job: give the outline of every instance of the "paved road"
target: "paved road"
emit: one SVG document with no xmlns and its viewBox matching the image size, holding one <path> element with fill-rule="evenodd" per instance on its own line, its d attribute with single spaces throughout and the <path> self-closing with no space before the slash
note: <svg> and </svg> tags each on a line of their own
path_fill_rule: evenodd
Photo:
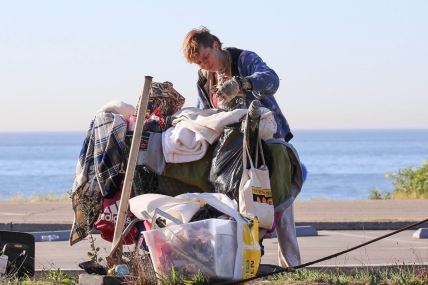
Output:
<svg viewBox="0 0 428 285">
<path fill-rule="evenodd" d="M 413 231 L 406 231 L 363 248 L 346 254 L 328 261 L 324 261 L 318 265 L 345 266 L 413 264 L 421 264 L 428 265 L 428 239 L 418 239 L 412 238 Z M 298 237 L 302 258 L 302 262 L 308 262 L 337 252 L 354 246 L 384 234 L 388 233 L 388 231 L 319 231 L 319 236 L 313 237 Z M 70 269 L 78 269 L 78 263 L 87 260 L 86 254 L 89 250 L 89 243 L 86 239 L 69 248 L 68 242 L 44 242 L 36 243 L 36 269 L 51 269 L 55 268 Z M 265 254 L 261 263 L 277 264 L 277 243 L 276 239 L 265 240 Z M 110 249 L 110 243 L 103 241 L 98 235 L 96 243 L 101 248 L 100 252 L 102 256 L 106 256 Z"/>
<path fill-rule="evenodd" d="M 295 212 L 296 222 L 310 223 L 325 222 L 331 222 L 344 225 L 354 222 L 394 222 L 406 221 L 413 222 L 428 218 L 428 200 L 382 201 L 359 200 L 355 201 L 312 200 L 308 201 L 295 201 Z M 415 239 L 411 237 L 414 231 L 407 231 L 346 255 L 321 263 L 325 265 L 360 265 L 416 263 L 421 264 L 428 264 L 428 239 Z M 16 231 L 20 225 L 22 231 L 37 231 L 49 229 L 69 229 L 73 218 L 73 213 L 69 201 L 51 202 L 37 202 L 33 203 L 16 201 L 11 202 L 0 201 L 0 230 L 9 230 L 11 223 Z M 298 238 L 301 249 L 302 262 L 311 261 L 351 247 L 388 232 L 389 231 L 319 231 L 319 237 L 302 237 Z M 68 247 L 68 242 L 46 242 L 36 243 L 36 265 L 37 269 L 61 268 L 66 269 L 78 269 L 77 264 L 82 261 L 86 260 L 86 253 L 89 249 L 88 241 L 83 241 L 72 247 Z M 276 239 L 265 241 L 266 254 L 263 258 L 263 263 L 276 264 Z M 102 252 L 106 255 L 111 245 L 97 237 Z"/>
<path fill-rule="evenodd" d="M 375 265 L 417 264 L 423 264 L 428 265 L 428 239 L 418 239 L 412 238 L 413 231 L 405 231 L 398 234 L 333 259 L 317 264 L 318 265 L 350 266 Z M 313 237 L 302 237 L 298 238 L 303 263 L 309 262 L 335 253 L 355 246 L 369 240 L 391 232 L 392 231 L 319 231 L 319 236 Z M 277 243 L 275 239 L 266 241 L 266 246 L 268 250 L 263 258 L 263 263 L 269 263 L 276 264 L 276 249 Z"/>
</svg>

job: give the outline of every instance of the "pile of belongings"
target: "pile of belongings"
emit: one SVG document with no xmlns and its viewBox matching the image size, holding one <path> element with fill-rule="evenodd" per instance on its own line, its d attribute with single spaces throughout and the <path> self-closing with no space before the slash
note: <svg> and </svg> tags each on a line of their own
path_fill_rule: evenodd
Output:
<svg viewBox="0 0 428 285">
<path fill-rule="evenodd" d="M 201 110 L 196 108 L 183 108 L 185 98 L 175 90 L 170 82 L 152 82 L 149 95 L 149 101 L 146 113 L 132 189 L 131 209 L 126 216 L 126 225 L 134 225 L 133 221 L 147 221 L 131 226 L 123 240 L 125 245 L 135 243 L 139 238 L 140 232 L 154 226 L 182 227 L 197 222 L 224 219 L 249 227 L 254 224 L 257 231 L 254 235 L 258 241 L 258 221 L 238 214 L 236 202 L 239 197 L 238 189 L 243 171 L 243 144 L 246 132 L 253 132 L 248 137 L 251 155 L 258 150 L 252 138 L 255 131 L 262 139 L 261 145 L 269 171 L 272 188 L 272 200 L 276 209 L 289 207 L 300 190 L 302 183 L 302 177 L 299 159 L 293 148 L 284 141 L 276 142 L 273 136 L 276 131 L 276 122 L 271 111 L 261 106 L 258 110 L 258 119 L 254 123 L 249 119 L 248 110 L 239 108 L 226 111 L 218 109 Z M 75 215 L 70 238 L 70 246 L 84 239 L 94 227 L 100 231 L 103 239 L 112 241 L 131 141 L 136 120 L 136 107 L 122 102 L 114 101 L 106 104 L 98 111 L 90 125 L 80 153 L 72 189 L 72 204 Z M 180 216 L 165 210 L 164 206 L 154 207 L 148 203 L 162 196 L 178 199 L 187 207 L 193 203 L 193 212 L 181 211 Z M 214 273 L 233 278 L 253 275 L 257 268 L 247 268 L 245 272 L 234 269 L 233 273 L 222 273 L 216 269 Z M 204 245 L 209 242 L 193 228 L 188 228 L 186 238 L 192 237 L 188 234 L 191 230 L 199 241 L 188 239 L 194 244 Z M 153 218 L 155 208 L 173 219 L 156 220 L 152 223 L 146 223 Z M 294 174 L 291 187 L 285 186 L 288 182 L 284 180 L 284 172 L 289 170 L 291 166 Z M 291 158 L 291 162 L 271 158 L 280 156 L 285 150 Z M 208 265 L 217 260 L 215 255 L 208 255 Z M 139 201 L 146 206 L 134 208 L 132 201 Z M 239 230 L 235 231 L 234 241 L 239 240 L 242 236 Z M 198 198 L 187 193 L 200 193 Z M 212 204 L 223 205 L 221 210 Z M 208 235 L 209 241 L 217 235 Z M 185 248 L 183 244 L 178 248 Z"/>
<path fill-rule="evenodd" d="M 195 108 L 182 108 L 185 100 L 173 87 L 171 82 L 158 83 L 154 81 L 150 90 L 148 107 L 146 112 L 133 190 L 134 196 L 146 193 L 157 193 L 172 196 L 189 192 L 218 192 L 228 194 L 233 199 L 238 197 L 232 190 L 237 186 L 242 169 L 242 134 L 239 129 L 242 120 L 247 113 L 247 109 L 236 109 L 228 112 L 216 109 L 202 110 Z M 114 221 L 123 180 L 136 116 L 136 108 L 123 102 L 114 101 L 106 104 L 99 110 L 91 123 L 82 147 L 76 169 L 76 173 L 72 189 L 72 199 L 75 216 L 70 241 L 71 245 L 83 239 L 94 226 L 101 213 L 110 220 Z M 270 126 L 270 136 L 277 130 L 272 113 L 267 110 L 264 115 L 266 123 Z M 234 167 L 223 167 L 229 164 L 231 156 L 235 158 Z M 229 143 L 236 139 L 233 146 Z M 226 183 L 231 177 L 236 178 Z M 224 145 L 230 145 L 230 149 Z"/>
</svg>

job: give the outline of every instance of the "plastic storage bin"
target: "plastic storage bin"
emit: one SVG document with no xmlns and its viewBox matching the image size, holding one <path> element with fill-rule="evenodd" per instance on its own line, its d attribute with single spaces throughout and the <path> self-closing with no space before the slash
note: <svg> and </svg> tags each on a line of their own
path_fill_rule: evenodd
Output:
<svg viewBox="0 0 428 285">
<path fill-rule="evenodd" d="M 234 268 L 237 249 L 236 226 L 236 222 L 231 220 L 213 219 L 204 220 L 180 225 L 175 225 L 143 232 L 144 237 L 149 250 L 155 271 L 162 276 L 170 276 L 172 268 L 186 276 L 190 277 L 199 272 L 208 277 L 214 277 L 223 279 L 232 279 L 234 275 Z"/>
</svg>

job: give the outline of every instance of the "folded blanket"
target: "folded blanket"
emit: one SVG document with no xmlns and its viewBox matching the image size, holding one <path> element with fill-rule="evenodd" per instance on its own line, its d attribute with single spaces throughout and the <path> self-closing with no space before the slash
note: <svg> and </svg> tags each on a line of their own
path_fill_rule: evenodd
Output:
<svg viewBox="0 0 428 285">
<path fill-rule="evenodd" d="M 231 124 L 239 122 L 246 113 L 247 109 L 238 109 L 231 111 L 222 111 L 214 109 L 201 110 L 196 108 L 185 108 L 174 114 L 173 127 L 164 132 L 162 136 L 162 144 L 165 161 L 169 163 L 180 163 L 194 161 L 201 159 L 205 154 L 209 144 L 214 143 L 220 136 L 223 132 L 225 126 Z"/>
<path fill-rule="evenodd" d="M 165 161 L 171 163 L 179 163 L 195 161 L 201 159 L 205 154 L 208 147 L 208 142 L 200 134 L 189 129 L 179 124 L 174 128 L 170 128 L 162 134 L 162 142 L 163 152 L 165 157 Z"/>
<path fill-rule="evenodd" d="M 173 125 L 177 126 L 179 123 L 181 127 L 184 127 L 200 135 L 211 144 L 218 139 L 223 132 L 225 126 L 239 122 L 247 112 L 247 109 L 237 109 L 230 111 L 224 111 L 216 109 L 209 109 L 203 110 L 196 108 L 190 107 L 188 108 L 184 108 L 173 115 Z"/>
</svg>

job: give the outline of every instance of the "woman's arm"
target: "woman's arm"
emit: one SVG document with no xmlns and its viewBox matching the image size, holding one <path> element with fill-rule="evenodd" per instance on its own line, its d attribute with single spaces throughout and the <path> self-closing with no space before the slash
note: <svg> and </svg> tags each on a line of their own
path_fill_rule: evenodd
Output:
<svg viewBox="0 0 428 285">
<path fill-rule="evenodd" d="M 253 94 L 257 97 L 261 97 L 267 95 L 272 95 L 276 92 L 279 87 L 279 80 L 278 76 L 275 71 L 268 67 L 266 63 L 255 53 L 250 51 L 243 51 L 239 59 L 240 72 L 243 76 L 251 81 L 252 88 Z"/>
</svg>

